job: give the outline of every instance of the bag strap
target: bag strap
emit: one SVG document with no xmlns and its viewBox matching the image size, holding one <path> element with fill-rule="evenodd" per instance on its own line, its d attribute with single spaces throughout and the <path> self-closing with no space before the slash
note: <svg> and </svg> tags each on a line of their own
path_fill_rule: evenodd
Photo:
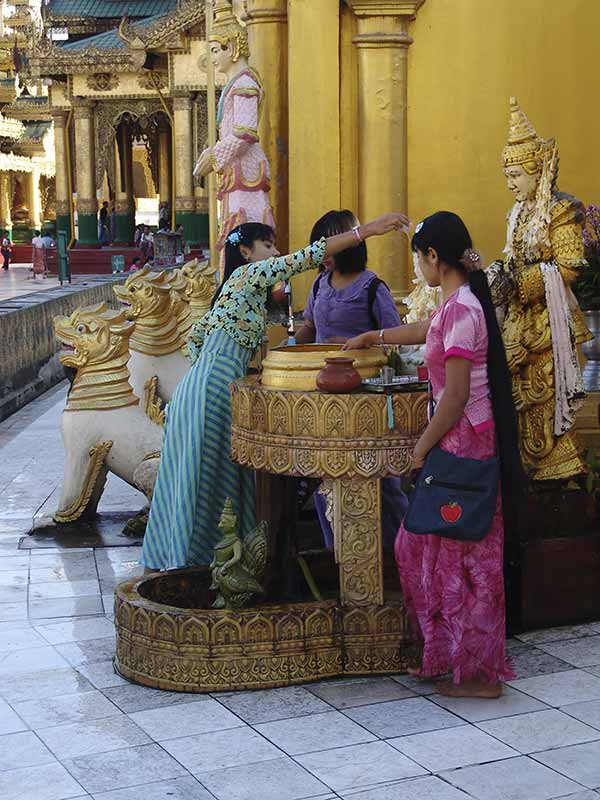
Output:
<svg viewBox="0 0 600 800">
<path fill-rule="evenodd" d="M 313 297 L 313 304 L 317 297 L 319 290 L 322 278 L 327 273 L 323 272 L 319 274 L 313 285 L 312 291 Z"/>
<path fill-rule="evenodd" d="M 374 330 L 380 327 L 379 321 L 375 315 L 374 310 L 374 304 L 379 286 L 385 282 L 376 276 L 370 283 L 368 286 L 368 307 L 372 328 Z"/>
</svg>

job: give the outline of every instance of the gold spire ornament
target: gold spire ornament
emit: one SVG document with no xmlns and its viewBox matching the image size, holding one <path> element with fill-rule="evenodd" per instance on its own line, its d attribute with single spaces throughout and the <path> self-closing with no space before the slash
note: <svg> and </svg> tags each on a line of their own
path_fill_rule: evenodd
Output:
<svg viewBox="0 0 600 800">
<path fill-rule="evenodd" d="M 232 61 L 237 62 L 241 57 L 248 58 L 250 54 L 247 32 L 234 13 L 232 3 L 227 0 L 213 0 L 213 19 L 211 31 L 209 37 L 209 42 L 217 42 L 225 49 L 230 43 L 232 47 Z"/>
</svg>

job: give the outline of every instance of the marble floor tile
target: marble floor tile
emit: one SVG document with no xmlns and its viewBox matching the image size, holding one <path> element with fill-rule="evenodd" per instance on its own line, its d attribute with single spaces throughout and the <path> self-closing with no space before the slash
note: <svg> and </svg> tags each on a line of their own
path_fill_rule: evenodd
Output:
<svg viewBox="0 0 600 800">
<path fill-rule="evenodd" d="M 214 795 L 210 794 L 195 778 L 189 776 L 143 785 L 94 794 L 94 800 L 140 800 L 141 797 L 145 800 L 214 800 Z"/>
<path fill-rule="evenodd" d="M 2 584 L 0 582 L 0 604 L 17 603 L 26 601 L 27 595 L 27 587 L 26 583 L 20 585 Z"/>
<path fill-rule="evenodd" d="M 104 616 L 104 609 L 100 595 L 53 599 L 52 600 L 30 599 L 29 604 L 29 616 L 33 620 L 78 616 L 85 616 L 99 614 Z"/>
<path fill-rule="evenodd" d="M 346 800 L 469 800 L 465 794 L 436 777 L 425 777 L 413 779 L 356 792 L 349 793 L 345 791 L 339 796 Z"/>
<path fill-rule="evenodd" d="M 558 707 L 572 703 L 600 699 L 600 678 L 593 675 L 586 671 L 574 669 L 568 671 L 530 678 L 511 681 L 511 686 L 553 707 Z"/>
<path fill-rule="evenodd" d="M 120 677 L 115 671 L 112 660 L 107 660 L 79 665 L 77 669 L 95 688 L 102 689 L 119 686 L 124 686 L 128 685 L 128 681 Z"/>
<path fill-rule="evenodd" d="M 468 767 L 453 771 L 440 773 L 442 778 L 478 800 L 549 800 L 582 791 L 580 785 L 547 768 L 528 757 L 520 757 L 483 765 Z"/>
<path fill-rule="evenodd" d="M 82 581 L 97 580 L 98 576 L 94 560 L 91 558 L 77 561 L 73 559 L 69 560 L 65 558 L 56 563 L 55 566 L 37 566 L 39 560 L 32 560 L 32 567 L 29 573 L 29 579 L 31 584 L 63 583 L 68 583 L 72 581 Z"/>
<path fill-rule="evenodd" d="M 525 678 L 568 670 L 572 665 L 538 648 L 523 644 L 518 644 L 511 648 L 508 654 L 515 672 L 518 678 Z"/>
<path fill-rule="evenodd" d="M 28 627 L 20 627 L 7 630 L 0 629 L 0 655 L 12 651 L 47 646 L 46 640 L 32 628 Z"/>
<path fill-rule="evenodd" d="M 600 677 L 600 665 L 592 667 L 586 667 L 585 670 L 589 673 Z"/>
<path fill-rule="evenodd" d="M 27 586 L 29 572 L 28 565 L 17 568 L 9 569 L 5 568 L 0 574 L 0 586 L 11 586 L 13 587 Z"/>
<path fill-rule="evenodd" d="M 99 566 L 102 562 L 109 563 L 122 564 L 126 562 L 131 564 L 138 563 L 141 556 L 141 546 L 132 546 L 120 547 L 98 548 L 95 552 L 96 561 Z"/>
<path fill-rule="evenodd" d="M 110 660 L 115 657 L 116 651 L 116 643 L 114 631 L 109 636 L 101 638 L 56 645 L 56 650 L 70 663 L 76 667 L 85 664 Z"/>
<path fill-rule="evenodd" d="M 85 793 L 81 786 L 62 765 L 56 763 L 10 770 L 0 773 L 0 797 L 4 800 L 67 800 L 81 797 Z"/>
<path fill-rule="evenodd" d="M 14 708 L 21 717 L 34 729 L 40 729 L 68 723 L 79 722 L 89 719 L 99 719 L 105 717 L 117 716 L 121 713 L 102 693 L 96 690 L 87 692 L 61 696 L 47 699 L 31 700 L 14 704 Z"/>
<path fill-rule="evenodd" d="M 544 711 L 540 711 L 478 723 L 478 727 L 517 750 L 523 754 L 529 754 L 537 752 L 600 739 L 600 731 L 585 724 L 555 709 L 551 709 Z"/>
<path fill-rule="evenodd" d="M 346 715 L 374 734 L 381 738 L 389 738 L 451 727 L 464 724 L 460 718 L 436 705 L 423 697 L 416 697 L 350 709 L 346 711 Z"/>
<path fill-rule="evenodd" d="M 55 757 L 32 731 L 24 731 L 0 736 L 0 771 L 4 771 L 52 763 L 56 761 Z"/>
<path fill-rule="evenodd" d="M 8 603 L 0 603 L 0 618 L 3 622 L 19 620 L 28 620 L 28 606 L 26 600 L 21 600 L 23 601 Z"/>
<path fill-rule="evenodd" d="M 389 676 L 396 682 L 408 689 L 415 695 L 428 696 L 436 693 L 435 683 L 432 681 L 426 681 L 407 674 Z"/>
<path fill-rule="evenodd" d="M 600 731 L 600 700 L 591 701 L 571 704 L 562 706 L 560 710 L 566 714 L 587 724 Z"/>
<path fill-rule="evenodd" d="M 87 720 L 79 723 L 63 724 L 55 727 L 39 729 L 37 733 L 59 760 L 63 760 L 151 743 L 151 739 L 133 722 L 126 716 L 122 714 L 118 716 Z"/>
<path fill-rule="evenodd" d="M 600 742 L 596 741 L 548 751 L 543 753 L 537 753 L 534 759 L 589 789 L 600 789 Z"/>
<path fill-rule="evenodd" d="M 98 793 L 133 786 L 138 786 L 155 781 L 181 777 L 187 774 L 183 767 L 156 744 L 150 744 L 71 759 L 64 761 L 65 766 L 78 782 L 90 793 Z"/>
<path fill-rule="evenodd" d="M 554 642 L 540 645 L 540 648 L 554 656 L 576 667 L 584 667 L 600 665 L 600 635 L 561 642 Z"/>
<path fill-rule="evenodd" d="M 63 551 L 57 552 L 40 549 L 31 550 L 31 557 L 30 570 L 33 575 L 37 570 L 46 569 L 55 570 L 60 574 L 70 574 L 72 570 L 79 568 L 84 569 L 95 569 L 95 559 L 93 549 L 80 549 L 70 552 Z"/>
<path fill-rule="evenodd" d="M 527 632 L 516 635 L 516 639 L 526 643 L 535 645 L 558 641 L 562 641 L 572 639 L 577 639 L 600 634 L 600 624 L 596 623 L 586 623 L 586 624 L 556 627 L 540 630 Z"/>
<path fill-rule="evenodd" d="M 38 698 L 46 699 L 62 695 L 73 694 L 79 692 L 89 692 L 93 687 L 85 678 L 72 668 L 68 668 L 37 672 L 33 672 L 12 676 L 5 676 L 0 682 L 0 694 L 12 704 Z"/>
<path fill-rule="evenodd" d="M 162 747 L 187 769 L 192 773 L 198 775 L 203 772 L 280 758 L 283 753 L 262 736 L 248 727 L 203 733 L 162 742 Z"/>
<path fill-rule="evenodd" d="M 15 570 L 29 570 L 29 554 L 23 555 L 23 553 L 15 550 L 15 553 L 4 553 L 0 558 L 0 573 L 3 573 L 7 571 L 11 572 Z"/>
<path fill-rule="evenodd" d="M 206 733 L 244 726 L 244 722 L 210 697 L 199 703 L 193 703 L 170 705 L 159 708 L 136 712 L 130 714 L 131 719 L 151 736 L 156 742 L 181 737 L 182 732 L 189 735 Z"/>
<path fill-rule="evenodd" d="M 204 786 L 219 800 L 285 800 L 301 800 L 327 793 L 327 787 L 289 758 L 278 759 L 203 773 L 201 779 Z"/>
<path fill-rule="evenodd" d="M 354 788 L 424 775 L 428 771 L 410 759 L 399 753 L 386 743 L 378 741 L 322 751 L 299 756 L 295 760 L 317 778 L 337 792 Z"/>
<path fill-rule="evenodd" d="M 31 583 L 29 590 L 29 596 L 30 600 L 49 600 L 92 596 L 101 594 L 98 579 L 94 578 L 93 580 L 59 581 L 44 583 Z"/>
<path fill-rule="evenodd" d="M 38 671 L 49 670 L 69 666 L 68 662 L 51 646 L 41 646 L 13 651 L 4 654 L 0 662 L 0 679 L 35 670 Z"/>
<path fill-rule="evenodd" d="M 50 624 L 36 625 L 36 630 L 49 644 L 56 645 L 102 638 L 115 636 L 114 624 L 104 617 L 91 617 L 89 618 L 74 618 L 67 620 L 54 622 Z"/>
<path fill-rule="evenodd" d="M 314 715 L 265 723 L 256 726 L 256 730 L 290 755 L 300 754 L 373 741 L 375 737 L 361 726 L 356 724 L 341 713 L 336 711 L 333 711 Z"/>
<path fill-rule="evenodd" d="M 311 685 L 308 687 L 311 692 L 335 708 L 342 709 L 413 697 L 415 693 L 389 678 L 374 677 L 329 681 Z"/>
<path fill-rule="evenodd" d="M 27 730 L 28 726 L 24 722 L 15 712 L 5 700 L 0 700 L 0 735 L 5 734 L 10 734 Z"/>
<path fill-rule="evenodd" d="M 218 701 L 224 705 L 248 724 L 254 724 L 307 715 L 332 710 L 329 706 L 313 695 L 307 688 L 299 687 L 286 687 L 266 690 L 219 694 Z"/>
<path fill-rule="evenodd" d="M 546 705 L 530 696 L 505 685 L 503 689 L 503 693 L 500 698 L 487 700 L 479 698 L 452 698 L 439 695 L 432 696 L 431 700 L 469 722 L 476 722 L 484 720 L 508 716 L 546 709 Z"/>
<path fill-rule="evenodd" d="M 437 773 L 442 771 L 504 759 L 520 755 L 511 748 L 484 732 L 470 725 L 463 725 L 458 727 L 390 739 L 389 744 L 431 772 Z"/>
<path fill-rule="evenodd" d="M 203 702 L 209 698 L 205 695 L 189 694 L 163 691 L 129 683 L 127 685 L 111 687 L 103 690 L 103 694 L 108 698 L 122 711 L 129 714 L 145 710 L 159 708 L 171 705 L 188 703 Z"/>
</svg>

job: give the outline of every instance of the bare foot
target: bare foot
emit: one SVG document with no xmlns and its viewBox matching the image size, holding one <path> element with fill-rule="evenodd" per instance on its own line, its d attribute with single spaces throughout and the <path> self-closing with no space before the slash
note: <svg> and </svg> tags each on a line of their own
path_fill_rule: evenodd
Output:
<svg viewBox="0 0 600 800">
<path fill-rule="evenodd" d="M 420 678 L 421 668 L 419 667 L 410 667 L 406 669 L 408 674 L 409 675 L 416 678 Z"/>
<path fill-rule="evenodd" d="M 436 684 L 436 690 L 442 695 L 449 697 L 460 697 L 475 698 L 496 699 L 500 697 L 502 693 L 502 685 L 489 683 L 482 680 L 468 680 L 456 685 L 450 681 L 441 681 Z"/>
</svg>

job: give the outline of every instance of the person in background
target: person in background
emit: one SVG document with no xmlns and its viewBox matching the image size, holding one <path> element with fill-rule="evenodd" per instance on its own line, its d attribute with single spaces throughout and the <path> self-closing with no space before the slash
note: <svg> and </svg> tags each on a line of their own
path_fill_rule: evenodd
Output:
<svg viewBox="0 0 600 800">
<path fill-rule="evenodd" d="M 2 237 L 1 241 L 0 252 L 3 258 L 3 270 L 8 272 L 11 258 L 12 250 L 12 245 L 11 241 L 9 237 L 8 231 L 2 231 Z"/>
<path fill-rule="evenodd" d="M 134 257 L 131 264 L 128 269 L 129 272 L 133 272 L 137 271 L 141 269 L 142 263 L 141 258 L 136 256 L 137 257 Z"/>
<path fill-rule="evenodd" d="M 45 249 L 50 249 L 56 246 L 54 239 L 51 234 L 50 230 L 46 229 L 40 239 L 41 246 Z"/>
<path fill-rule="evenodd" d="M 161 203 L 159 208 L 158 221 L 158 228 L 161 230 L 169 230 L 169 211 L 167 203 Z"/>
<path fill-rule="evenodd" d="M 147 260 L 153 257 L 153 235 L 148 225 L 145 225 L 140 240 L 139 247 L 141 251 L 143 259 Z"/>
<path fill-rule="evenodd" d="M 134 246 L 138 249 L 140 246 L 141 238 L 143 234 L 144 228 L 143 224 L 137 224 L 135 228 L 134 237 Z"/>
<path fill-rule="evenodd" d="M 40 248 L 44 246 L 43 245 L 41 241 L 41 234 L 40 230 L 35 230 L 31 242 L 32 246 Z"/>
<path fill-rule="evenodd" d="M 108 227 L 108 202 L 104 201 L 99 213 L 99 228 L 98 235 L 100 244 L 104 246 L 108 243 L 109 230 Z"/>
<path fill-rule="evenodd" d="M 401 325 L 401 319 L 389 288 L 374 272 L 366 268 L 368 258 L 366 242 L 362 242 L 324 260 L 324 270 L 318 274 L 309 293 L 302 327 L 296 333 L 296 343 L 344 343 L 347 339 L 368 331 Z M 406 496 L 402 490 L 400 477 L 389 477 L 382 480 L 382 525 L 384 548 L 391 550 L 408 504 Z M 311 244 L 322 238 L 352 231 L 359 223 L 351 210 L 332 211 L 328 212 L 315 223 L 310 236 Z M 331 524 L 327 517 L 327 497 L 320 489 L 314 493 L 314 501 L 326 546 L 333 548 L 333 534 Z"/>
</svg>

